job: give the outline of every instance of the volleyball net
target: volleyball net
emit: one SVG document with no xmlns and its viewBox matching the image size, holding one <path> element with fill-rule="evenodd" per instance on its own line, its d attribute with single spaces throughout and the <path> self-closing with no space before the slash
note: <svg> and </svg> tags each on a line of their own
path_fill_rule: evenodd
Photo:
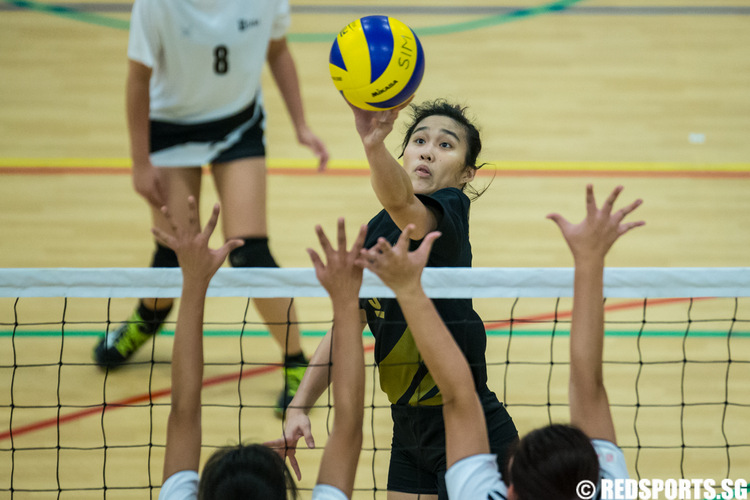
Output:
<svg viewBox="0 0 750 500">
<path fill-rule="evenodd" d="M 7 498 L 158 498 L 170 393 L 170 361 L 175 315 L 170 316 L 164 331 L 140 350 L 127 364 L 115 370 L 100 369 L 90 355 L 97 338 L 113 330 L 128 317 L 139 297 L 179 297 L 181 284 L 180 269 L 0 269 L 0 496 Z M 632 478 L 688 478 L 739 479 L 750 469 L 750 268 L 608 268 L 605 272 L 606 330 L 604 372 L 620 446 L 624 449 Z M 206 308 L 203 431 L 204 459 L 217 447 L 244 442 L 263 442 L 281 436 L 283 421 L 274 416 L 274 403 L 281 386 L 280 351 L 253 310 L 251 298 L 294 297 L 305 349 L 309 356 L 331 325 L 331 306 L 312 269 L 222 269 L 210 284 Z M 488 332 L 487 362 L 490 388 L 503 400 L 521 433 L 551 422 L 567 422 L 568 347 L 573 269 L 454 268 L 424 270 L 423 285 L 432 298 L 472 298 Z M 354 498 L 385 498 L 391 430 L 389 403 L 378 387 L 377 368 L 372 361 L 372 337 L 365 331 L 368 369 L 363 450 Z M 325 393 L 310 414 L 317 447 L 308 451 L 301 440 L 297 454 L 303 470 L 302 498 L 309 498 L 332 415 L 331 393 Z M 374 275 L 366 271 L 361 298 L 394 296 Z"/>
</svg>

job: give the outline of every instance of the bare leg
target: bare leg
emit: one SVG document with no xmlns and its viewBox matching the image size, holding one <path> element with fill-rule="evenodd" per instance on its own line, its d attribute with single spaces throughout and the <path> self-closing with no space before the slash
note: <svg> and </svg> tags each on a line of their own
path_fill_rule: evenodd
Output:
<svg viewBox="0 0 750 500">
<path fill-rule="evenodd" d="M 267 237 L 266 198 L 266 166 L 264 157 L 256 157 L 212 165 L 213 177 L 222 206 L 222 223 L 225 238 Z M 288 356 L 294 356 L 302 353 L 299 328 L 295 310 L 290 298 L 254 299 L 254 304 L 283 353 Z"/>
<path fill-rule="evenodd" d="M 160 168 L 159 172 L 166 194 L 168 208 L 178 224 L 187 219 L 188 214 L 187 205 L 187 198 L 192 195 L 199 204 L 201 183 L 202 169 L 197 167 Z M 163 311 L 172 307 L 174 300 L 170 298 L 146 298 L 141 301 L 147 309 Z M 151 206 L 153 225 L 167 232 L 171 232 L 171 227 L 159 209 Z"/>
<path fill-rule="evenodd" d="M 129 319 L 112 331 L 107 331 L 94 348 L 94 358 L 100 366 L 112 368 L 119 366 L 157 333 L 169 313 L 174 301 L 172 298 L 143 298 L 139 303 Z M 191 195 L 199 199 L 201 180 L 201 168 L 167 168 L 158 170 L 166 195 L 166 200 L 172 214 L 180 220 L 187 219 L 187 198 Z M 158 209 L 152 208 L 153 225 L 167 231 L 171 231 L 171 227 Z M 164 258 L 160 248 L 158 261 Z"/>
</svg>

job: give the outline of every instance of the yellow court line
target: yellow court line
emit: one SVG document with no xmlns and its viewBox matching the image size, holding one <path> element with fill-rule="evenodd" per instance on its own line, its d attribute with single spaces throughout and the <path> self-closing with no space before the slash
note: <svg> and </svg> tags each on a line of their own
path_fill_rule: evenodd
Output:
<svg viewBox="0 0 750 500">
<path fill-rule="evenodd" d="M 530 174 L 547 172 L 552 173 L 589 173 L 650 175 L 669 174 L 684 174 L 688 175 L 697 173 L 707 175 L 737 174 L 741 176 L 750 175 L 750 163 L 723 163 L 713 164 L 670 162 L 602 162 L 544 161 L 489 161 L 483 171 L 492 174 L 501 174 L 505 172 L 521 175 L 525 172 Z M 5 171 L 22 172 L 26 170 L 42 170 L 54 173 L 61 171 L 72 171 L 84 173 L 88 170 L 100 171 L 105 170 L 121 171 L 130 167 L 130 160 L 126 158 L 0 158 L 0 172 Z M 273 172 L 317 172 L 317 162 L 313 159 L 268 158 L 268 168 Z M 365 173 L 368 169 L 367 161 L 360 159 L 331 160 L 327 169 L 332 173 Z"/>
</svg>

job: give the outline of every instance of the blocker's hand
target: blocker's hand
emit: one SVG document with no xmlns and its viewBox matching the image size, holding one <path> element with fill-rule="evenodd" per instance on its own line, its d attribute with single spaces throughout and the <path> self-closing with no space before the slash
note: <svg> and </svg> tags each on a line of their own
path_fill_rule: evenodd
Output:
<svg viewBox="0 0 750 500">
<path fill-rule="evenodd" d="M 174 219 L 166 206 L 161 207 L 162 213 L 170 224 L 173 232 L 170 234 L 156 227 L 152 228 L 152 232 L 159 243 L 172 249 L 177 255 L 182 272 L 184 281 L 207 286 L 213 276 L 231 251 L 243 245 L 243 240 L 233 239 L 226 241 L 219 249 L 210 249 L 208 245 L 209 239 L 217 224 L 220 209 L 218 203 L 214 206 L 211 216 L 204 229 L 200 228 L 197 203 L 194 197 L 190 196 L 187 201 L 189 209 L 189 221 L 185 224 L 178 224 Z"/>
<path fill-rule="evenodd" d="M 561 231 L 577 263 L 589 259 L 602 260 L 617 239 L 632 229 L 644 225 L 645 221 L 627 222 L 622 220 L 642 204 L 642 200 L 638 199 L 617 211 L 613 212 L 615 202 L 623 189 L 621 185 L 614 189 L 601 207 L 597 207 L 593 187 L 590 183 L 586 188 L 586 217 L 578 224 L 571 223 L 558 213 L 549 214 L 547 218 L 555 222 Z"/>
<path fill-rule="evenodd" d="M 287 411 L 287 419 L 283 434 L 281 438 L 264 443 L 264 445 L 276 451 L 282 459 L 288 459 L 298 481 L 302 478 L 301 470 L 298 462 L 296 458 L 296 451 L 298 440 L 304 437 L 306 445 L 309 449 L 315 449 L 315 442 L 312 434 L 310 421 L 308 416 L 302 411 L 289 408 Z"/>
<path fill-rule="evenodd" d="M 409 242 L 415 226 L 409 223 L 403 230 L 395 246 L 391 246 L 387 240 L 381 237 L 373 247 L 361 250 L 361 258 L 365 267 L 374 273 L 390 288 L 399 296 L 402 292 L 408 292 L 421 286 L 420 281 L 422 272 L 427 262 L 434 241 L 441 236 L 440 232 L 434 231 L 429 233 L 425 236 L 418 249 L 409 253 Z"/>
</svg>

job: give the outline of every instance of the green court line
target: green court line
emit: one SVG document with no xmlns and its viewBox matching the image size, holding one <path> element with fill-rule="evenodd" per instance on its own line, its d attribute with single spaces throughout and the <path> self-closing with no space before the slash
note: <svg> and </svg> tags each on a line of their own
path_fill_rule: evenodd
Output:
<svg viewBox="0 0 750 500">
<path fill-rule="evenodd" d="M 71 19 L 77 21 L 95 25 L 123 30 L 129 30 L 129 21 L 86 12 L 61 5 L 49 4 L 24 0 L 2 0 L 19 8 Z"/>
<path fill-rule="evenodd" d="M 507 13 L 490 16 L 480 19 L 465 22 L 415 29 L 418 36 L 422 36 L 443 35 L 475 30 L 499 25 L 535 16 L 561 11 L 584 0 L 561 0 L 551 3 L 542 5 L 535 7 L 517 10 Z"/>
<path fill-rule="evenodd" d="M 60 337 L 60 330 L 21 330 L 15 332 L 15 338 Z M 640 332 L 641 337 L 685 337 L 685 330 L 666 330 L 662 331 L 648 331 Z M 512 335 L 519 337 L 548 337 L 552 334 L 550 330 L 534 330 L 518 329 L 513 331 Z M 726 338 L 728 331 L 714 331 L 692 330 L 688 333 L 688 337 L 717 337 Z M 102 335 L 101 331 L 87 330 L 65 330 L 65 337 L 96 337 Z M 206 330 L 203 336 L 212 337 L 236 337 L 241 334 L 236 330 Z M 639 331 L 617 330 L 606 331 L 606 336 L 617 337 L 635 337 L 639 335 Z M 242 335 L 248 337 L 269 337 L 268 331 L 262 330 L 245 330 Z M 304 337 L 323 337 L 328 330 L 310 330 L 301 332 Z M 501 337 L 510 335 L 506 328 L 499 330 L 488 330 L 487 335 L 493 337 Z M 732 332 L 732 338 L 750 338 L 750 332 Z M 554 334 L 557 337 L 569 337 L 569 330 L 556 330 Z M 0 338 L 14 336 L 13 330 L 0 330 Z M 175 331 L 165 330 L 160 335 L 173 336 Z M 372 336 L 368 331 L 365 336 Z"/>
<path fill-rule="evenodd" d="M 535 7 L 525 8 L 501 14 L 488 16 L 475 20 L 415 29 L 418 36 L 445 35 L 475 30 L 495 26 L 536 16 L 562 11 L 583 0 L 560 0 Z M 22 9 L 58 16 L 96 25 L 123 30 L 129 30 L 129 21 L 86 12 L 65 6 L 25 0 L 0 0 Z M 287 37 L 289 41 L 300 43 L 332 43 L 337 33 L 290 33 Z"/>
</svg>

